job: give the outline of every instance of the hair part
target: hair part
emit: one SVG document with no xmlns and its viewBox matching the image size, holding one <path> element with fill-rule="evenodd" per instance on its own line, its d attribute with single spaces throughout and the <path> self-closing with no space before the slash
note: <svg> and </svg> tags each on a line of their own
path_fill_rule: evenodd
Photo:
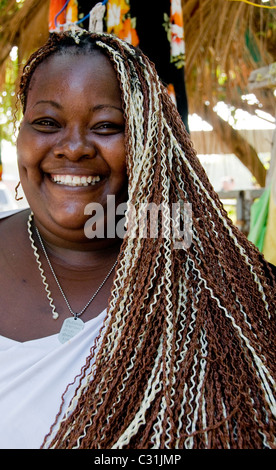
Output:
<svg viewBox="0 0 276 470">
<path fill-rule="evenodd" d="M 272 391 L 275 381 L 275 282 L 268 264 L 258 251 L 232 223 L 212 187 L 197 157 L 189 136 L 177 111 L 149 59 L 127 43 L 106 34 L 81 34 L 77 46 L 69 33 L 52 34 L 46 45 L 33 55 L 25 67 L 20 87 L 22 104 L 24 109 L 31 77 L 39 64 L 53 53 L 65 53 L 71 46 L 85 52 L 91 42 L 108 55 L 117 73 L 121 89 L 126 122 L 126 143 L 129 203 L 137 209 L 132 226 L 133 236 L 126 236 L 122 244 L 105 322 L 76 381 L 77 387 L 68 409 L 64 409 L 64 398 L 55 421 L 43 443 L 43 447 L 104 449 L 111 448 L 166 448 L 170 449 L 193 448 L 275 448 L 275 398 Z M 136 230 L 139 220 L 139 210 L 142 204 L 170 205 L 179 202 L 191 204 L 193 213 L 193 238 L 190 248 L 175 249 L 171 234 L 173 221 L 169 213 L 164 214 L 165 235 L 159 230 L 155 239 L 141 238 Z M 126 218 L 129 226 L 132 214 L 127 210 Z"/>
</svg>

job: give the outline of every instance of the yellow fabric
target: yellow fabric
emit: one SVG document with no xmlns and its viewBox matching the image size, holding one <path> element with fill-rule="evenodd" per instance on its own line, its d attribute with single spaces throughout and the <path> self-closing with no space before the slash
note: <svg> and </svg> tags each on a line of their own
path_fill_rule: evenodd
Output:
<svg viewBox="0 0 276 470">
<path fill-rule="evenodd" d="M 67 6 L 66 11 L 66 22 L 69 23 L 73 23 L 78 21 L 78 4 L 77 0 L 70 0 Z"/>
<path fill-rule="evenodd" d="M 107 33 L 113 34 L 119 38 L 124 40 L 136 47 L 139 43 L 139 39 L 135 27 L 136 23 L 136 19 L 131 17 L 130 12 L 130 4 L 129 0 L 109 0 L 107 4 Z"/>
<path fill-rule="evenodd" d="M 276 168 L 275 168 L 272 179 L 272 183 L 269 204 L 269 208 L 266 232 L 263 249 L 263 253 L 266 260 L 275 265 L 276 265 Z"/>
</svg>

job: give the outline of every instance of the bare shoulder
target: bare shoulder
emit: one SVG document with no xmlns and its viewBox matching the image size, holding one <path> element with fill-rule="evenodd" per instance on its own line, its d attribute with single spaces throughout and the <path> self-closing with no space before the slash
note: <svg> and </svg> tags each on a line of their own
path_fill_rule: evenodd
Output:
<svg viewBox="0 0 276 470">
<path fill-rule="evenodd" d="M 25 210 L 10 215 L 6 215 L 5 217 L 0 219 L 0 255 L 1 277 L 6 276 L 7 270 L 12 268 L 15 263 L 24 263 L 24 258 L 28 251 L 28 239 L 27 222 L 30 210 Z"/>
<path fill-rule="evenodd" d="M 6 249 L 11 246 L 11 244 L 15 242 L 19 248 L 21 242 L 27 238 L 23 235 L 27 230 L 27 219 L 30 213 L 29 209 L 19 211 L 13 211 L 2 213 L 0 215 L 0 245 L 1 249 Z"/>
<path fill-rule="evenodd" d="M 30 282 L 32 270 L 32 259 L 30 256 L 31 251 L 28 236 L 27 223 L 29 211 L 22 211 L 1 219 L 0 224 L 0 297 L 1 301 L 0 314 L 0 335 L 17 340 L 21 340 L 21 337 L 16 335 L 16 333 L 22 331 L 23 325 L 23 321 L 20 315 L 23 311 L 25 319 L 26 308 L 23 307 L 26 303 L 26 299 L 30 296 L 30 291 L 26 288 L 33 283 Z"/>
</svg>

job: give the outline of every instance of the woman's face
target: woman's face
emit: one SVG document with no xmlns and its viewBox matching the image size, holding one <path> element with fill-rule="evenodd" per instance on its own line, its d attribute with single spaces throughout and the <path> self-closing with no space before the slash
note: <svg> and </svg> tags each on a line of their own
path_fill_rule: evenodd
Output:
<svg viewBox="0 0 276 470">
<path fill-rule="evenodd" d="M 124 138 L 124 121 L 119 84 L 115 73 L 108 59 L 99 52 L 88 55 L 54 55 L 39 65 L 32 78 L 27 99 L 26 111 L 22 121 L 17 143 L 20 178 L 24 192 L 39 224 L 44 226 L 51 232 L 74 238 L 83 228 L 85 221 L 90 217 L 84 215 L 85 206 L 94 201 L 106 208 L 107 195 L 116 195 L 116 204 L 126 201 L 127 185 Z"/>
</svg>

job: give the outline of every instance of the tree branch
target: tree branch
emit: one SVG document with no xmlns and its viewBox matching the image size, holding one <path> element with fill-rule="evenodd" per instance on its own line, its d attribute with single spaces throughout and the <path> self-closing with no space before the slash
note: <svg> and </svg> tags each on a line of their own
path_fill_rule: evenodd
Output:
<svg viewBox="0 0 276 470">
<path fill-rule="evenodd" d="M 265 187 L 266 175 L 266 170 L 259 158 L 257 153 L 253 147 L 241 136 L 239 132 L 218 116 L 213 110 L 211 106 L 204 106 L 204 116 L 201 117 L 211 124 L 215 132 L 219 139 L 222 139 L 232 153 L 236 155 L 243 164 L 247 167 L 261 187 Z"/>
</svg>

